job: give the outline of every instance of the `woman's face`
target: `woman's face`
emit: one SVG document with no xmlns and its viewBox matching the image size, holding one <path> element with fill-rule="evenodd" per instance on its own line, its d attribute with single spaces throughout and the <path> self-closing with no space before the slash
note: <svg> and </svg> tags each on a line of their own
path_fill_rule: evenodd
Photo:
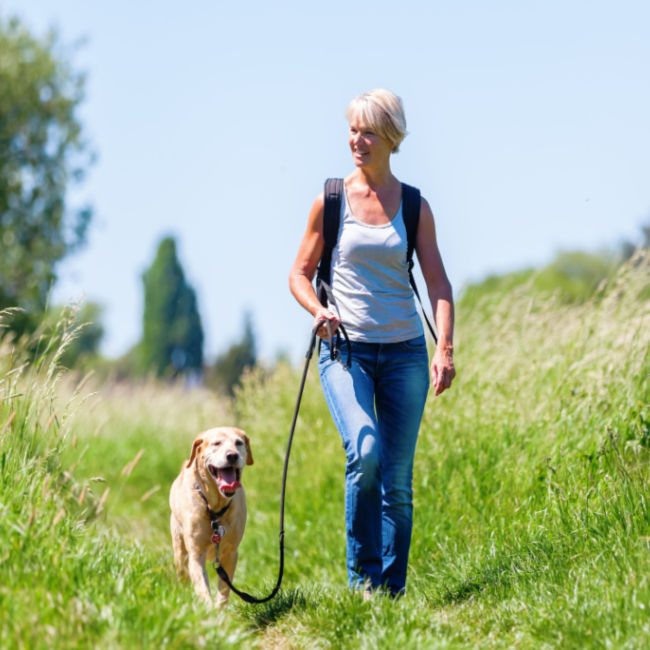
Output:
<svg viewBox="0 0 650 650">
<path fill-rule="evenodd" d="M 369 165 L 384 164 L 388 162 L 392 149 L 392 145 L 388 140 L 374 132 L 369 126 L 365 124 L 359 112 L 355 111 L 352 115 L 349 127 L 349 144 L 354 162 L 357 167 L 364 167 Z"/>
</svg>

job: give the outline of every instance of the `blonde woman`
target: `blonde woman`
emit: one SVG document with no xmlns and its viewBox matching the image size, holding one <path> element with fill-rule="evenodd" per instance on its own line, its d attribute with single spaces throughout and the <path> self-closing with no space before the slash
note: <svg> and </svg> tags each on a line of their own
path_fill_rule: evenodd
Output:
<svg viewBox="0 0 650 650">
<path fill-rule="evenodd" d="M 349 123 L 348 140 L 355 168 L 344 180 L 339 231 L 331 262 L 331 292 L 334 304 L 322 306 L 311 283 L 324 250 L 324 194 L 315 198 L 289 279 L 291 291 L 300 304 L 311 313 L 323 339 L 343 322 L 351 342 L 351 368 L 330 357 L 328 340 L 323 340 L 318 368 L 326 400 L 346 452 L 345 497 L 348 578 L 352 588 L 364 590 L 364 596 L 379 588 L 395 596 L 404 593 L 412 526 L 412 467 L 417 438 L 430 381 L 437 396 L 449 387 L 455 375 L 452 344 L 454 317 L 452 292 L 437 245 L 433 214 L 425 198 L 421 200 L 415 250 L 427 287 L 439 338 L 430 366 L 422 324 L 417 311 L 408 273 L 406 232 L 402 214 L 402 185 L 391 171 L 390 160 L 406 135 L 406 122 L 400 97 L 380 88 L 354 98 L 345 113 Z"/>
</svg>

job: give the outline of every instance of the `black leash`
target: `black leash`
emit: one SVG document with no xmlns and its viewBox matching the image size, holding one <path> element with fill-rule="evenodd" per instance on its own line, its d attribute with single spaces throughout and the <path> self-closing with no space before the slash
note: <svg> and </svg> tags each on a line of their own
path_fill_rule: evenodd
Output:
<svg viewBox="0 0 650 650">
<path fill-rule="evenodd" d="M 314 351 L 318 328 L 322 323 L 318 323 L 313 329 L 309 347 L 306 356 L 306 360 L 303 372 L 289 436 L 285 457 L 282 479 L 281 494 L 280 523 L 279 542 L 280 560 L 278 578 L 275 586 L 268 596 L 257 598 L 234 587 L 226 572 L 218 562 L 218 557 L 215 563 L 216 572 L 219 576 L 237 596 L 246 602 L 252 604 L 259 604 L 267 602 L 273 598 L 278 592 L 282 583 L 284 566 L 284 520 L 286 485 L 290 453 L 301 401 L 310 361 Z M 331 336 L 330 321 L 326 321 L 330 335 L 330 356 L 334 361 L 340 357 L 339 348 L 341 338 L 337 331 L 336 340 Z M 347 368 L 351 366 L 351 345 L 343 324 L 339 324 L 339 329 L 342 333 L 347 347 Z"/>
</svg>

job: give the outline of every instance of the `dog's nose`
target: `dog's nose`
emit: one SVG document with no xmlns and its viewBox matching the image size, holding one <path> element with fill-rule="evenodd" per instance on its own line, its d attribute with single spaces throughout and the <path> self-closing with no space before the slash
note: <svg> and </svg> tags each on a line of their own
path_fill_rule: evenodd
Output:
<svg viewBox="0 0 650 650">
<path fill-rule="evenodd" d="M 226 455 L 226 460 L 231 464 L 236 464 L 239 459 L 239 454 L 236 452 L 228 452 Z"/>
</svg>

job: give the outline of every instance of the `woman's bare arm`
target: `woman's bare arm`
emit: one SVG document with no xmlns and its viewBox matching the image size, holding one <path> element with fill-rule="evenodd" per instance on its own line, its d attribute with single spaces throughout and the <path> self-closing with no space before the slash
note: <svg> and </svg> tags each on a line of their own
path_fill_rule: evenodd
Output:
<svg viewBox="0 0 650 650">
<path fill-rule="evenodd" d="M 427 201 L 423 198 L 421 204 L 420 216 L 416 241 L 416 251 L 425 282 L 433 311 L 434 318 L 438 334 L 438 340 L 431 366 L 431 377 L 436 396 L 450 386 L 455 374 L 455 369 L 453 363 L 453 345 L 454 309 L 451 285 L 447 277 L 437 243 L 433 214 Z"/>
<path fill-rule="evenodd" d="M 324 249 L 323 223 L 324 213 L 324 195 L 320 194 L 315 200 L 310 211 L 306 230 L 298 249 L 297 255 L 290 272 L 289 281 L 290 290 L 299 303 L 314 316 L 314 324 L 327 320 L 331 322 L 332 332 L 336 331 L 340 321 L 336 315 L 321 304 L 315 292 L 312 282 Z M 327 328 L 323 326 L 319 331 L 319 336 L 328 336 Z"/>
</svg>

